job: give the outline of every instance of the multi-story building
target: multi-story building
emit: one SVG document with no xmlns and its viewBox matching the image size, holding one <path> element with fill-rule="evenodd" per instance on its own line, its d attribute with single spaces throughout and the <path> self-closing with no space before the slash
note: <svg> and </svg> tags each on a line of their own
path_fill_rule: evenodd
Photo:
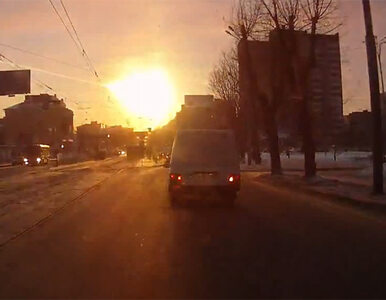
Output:
<svg viewBox="0 0 386 300">
<path fill-rule="evenodd" d="M 124 150 L 129 145 L 138 144 L 133 128 L 128 128 L 120 126 L 107 126 L 92 120 L 89 124 L 84 124 L 77 127 L 77 139 L 78 151 L 93 156 L 97 156 L 99 152 L 103 151 L 107 154 L 112 154 L 116 153 L 120 150 Z"/>
<path fill-rule="evenodd" d="M 24 102 L 14 105 L 5 109 L 5 116 L 2 121 L 3 133 L 3 143 L 10 145 L 21 145 L 35 143 L 51 145 L 54 148 L 59 148 L 63 140 L 73 139 L 73 111 L 67 108 L 63 100 L 56 97 L 56 95 L 41 94 L 39 95 L 27 95 Z"/>
<path fill-rule="evenodd" d="M 121 126 L 122 125 L 118 125 L 116 126 L 112 126 L 106 127 L 103 131 L 108 138 L 108 145 L 109 151 L 117 151 L 117 149 L 119 149 L 123 150 L 128 145 L 132 145 L 136 143 L 137 141 L 133 128 L 129 128 Z"/>
<path fill-rule="evenodd" d="M 106 144 L 107 136 L 102 131 L 105 126 L 103 124 L 93 121 L 88 124 L 84 124 L 77 127 L 76 136 L 77 143 L 78 147 L 78 151 L 87 154 L 91 156 L 96 156 L 98 152 L 102 149 L 107 150 Z"/>
<path fill-rule="evenodd" d="M 339 34 L 333 35 L 316 35 L 316 42 L 315 52 L 316 56 L 315 67 L 312 71 L 310 77 L 311 95 L 311 108 L 314 121 L 315 137 L 317 144 L 328 145 L 335 144 L 340 137 L 344 128 L 343 108 L 342 85 L 342 78 L 340 52 Z"/>
<path fill-rule="evenodd" d="M 352 148 L 357 148 L 367 150 L 371 150 L 372 126 L 372 120 L 371 113 L 367 110 L 359 112 L 353 112 L 347 115 L 348 125 L 348 130 L 346 140 L 346 145 Z"/>
<path fill-rule="evenodd" d="M 276 30 L 271 33 L 268 41 L 248 41 L 249 61 L 245 56 L 245 52 L 239 47 L 240 96 L 241 110 L 248 110 L 245 106 L 247 96 L 253 101 L 258 101 L 257 95 L 249 96 L 251 84 L 255 84 L 259 94 L 265 96 L 268 102 L 273 103 L 273 94 L 280 94 L 275 101 L 279 131 L 288 136 L 295 136 L 299 138 L 301 99 L 301 89 L 309 60 L 310 35 L 305 32 L 299 31 L 292 32 L 282 29 L 280 40 Z M 316 35 L 315 52 L 316 56 L 315 65 L 312 69 L 309 79 L 310 104 L 315 142 L 318 146 L 335 144 L 344 129 L 341 64 L 340 55 L 339 34 L 334 35 Z M 248 62 L 256 77 L 257 83 L 249 82 L 247 67 Z M 282 45 L 283 39 L 289 49 L 284 50 Z M 255 113 L 261 119 L 263 114 L 260 110 Z M 262 121 L 257 119 L 259 126 L 263 128 Z M 262 107 L 257 104 L 258 108 Z"/>
</svg>

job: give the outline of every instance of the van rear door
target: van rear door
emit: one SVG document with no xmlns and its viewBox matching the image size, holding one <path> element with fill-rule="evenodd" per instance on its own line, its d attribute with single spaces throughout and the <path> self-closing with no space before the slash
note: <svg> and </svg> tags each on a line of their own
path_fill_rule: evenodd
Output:
<svg viewBox="0 0 386 300">
<path fill-rule="evenodd" d="M 182 174 L 183 178 L 183 183 L 187 185 L 226 185 L 229 175 L 234 174 L 239 174 L 239 165 L 238 156 L 233 133 L 228 130 L 183 130 L 178 132 L 173 147 L 171 162 L 171 173 Z"/>
</svg>

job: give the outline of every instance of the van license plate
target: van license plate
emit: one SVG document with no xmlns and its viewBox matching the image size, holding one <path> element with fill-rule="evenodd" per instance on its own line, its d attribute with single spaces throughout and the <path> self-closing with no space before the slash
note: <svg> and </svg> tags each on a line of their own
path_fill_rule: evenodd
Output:
<svg viewBox="0 0 386 300">
<path fill-rule="evenodd" d="M 215 180 L 216 174 L 214 173 L 197 173 L 193 175 L 192 174 L 192 178 L 194 182 L 194 183 L 199 184 L 210 184 L 214 182 Z"/>
</svg>

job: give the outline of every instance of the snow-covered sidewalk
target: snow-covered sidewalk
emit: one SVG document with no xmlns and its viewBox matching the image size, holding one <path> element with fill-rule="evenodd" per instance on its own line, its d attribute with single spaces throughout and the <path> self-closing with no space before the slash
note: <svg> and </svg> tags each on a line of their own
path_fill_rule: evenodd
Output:
<svg viewBox="0 0 386 300">
<path fill-rule="evenodd" d="M 378 205 L 386 208 L 386 195 L 380 195 L 376 196 L 372 194 L 372 176 L 371 157 L 369 152 L 344 152 L 337 155 L 337 159 L 335 162 L 333 153 L 316 153 L 316 160 L 318 172 L 316 177 L 310 180 L 306 180 L 303 176 L 304 165 L 304 159 L 302 153 L 293 153 L 289 159 L 284 155 L 281 156 L 281 160 L 284 174 L 281 176 L 271 176 L 262 172 L 270 172 L 269 154 L 265 152 L 262 156 L 263 161 L 261 165 L 253 165 L 249 166 L 245 164 L 241 165 L 241 171 L 254 171 L 260 173 L 256 180 L 263 180 L 270 183 L 290 186 L 290 187 L 332 196 L 338 199 L 350 199 L 358 204 L 365 205 Z M 386 188 L 386 169 L 384 171 L 385 186 Z"/>
<path fill-rule="evenodd" d="M 350 203 L 365 207 L 374 207 L 386 209 L 386 195 L 373 195 L 371 185 L 358 184 L 357 182 L 348 179 L 342 180 L 342 177 L 337 179 L 325 177 L 324 175 L 319 175 L 311 179 L 305 179 L 300 172 L 290 172 L 290 173 L 278 176 L 272 176 L 268 173 L 262 173 L 256 177 L 256 181 L 262 181 L 273 185 L 284 186 L 299 190 L 321 194 L 339 200 L 349 201 Z"/>
<path fill-rule="evenodd" d="M 370 166 L 370 152 L 346 152 L 338 153 L 335 162 L 333 153 L 329 152 L 328 153 L 318 152 L 316 155 L 316 164 L 318 170 L 333 170 L 356 169 L 362 169 Z M 297 152 L 291 153 L 290 158 L 283 154 L 281 156 L 281 163 L 284 171 L 300 171 L 304 170 L 304 154 Z M 240 166 L 242 171 L 270 171 L 270 158 L 269 153 L 262 153 L 262 163 L 259 165 L 249 165 L 243 162 Z"/>
</svg>

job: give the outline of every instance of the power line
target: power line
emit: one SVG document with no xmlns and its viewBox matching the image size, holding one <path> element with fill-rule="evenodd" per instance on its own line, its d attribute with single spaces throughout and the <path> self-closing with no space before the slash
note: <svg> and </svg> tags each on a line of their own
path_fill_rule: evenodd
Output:
<svg viewBox="0 0 386 300">
<path fill-rule="evenodd" d="M 76 39 L 74 38 L 73 34 L 62 17 L 54 4 L 52 0 L 48 0 L 50 3 L 54 11 L 65 28 L 72 41 L 73 41 L 76 46 L 76 47 L 80 52 L 81 55 L 85 60 L 90 70 L 93 74 L 100 81 L 99 76 L 94 67 L 81 42 L 76 30 L 70 18 L 67 10 L 64 5 L 63 1 L 60 1 L 62 6 L 74 32 Z"/>
<path fill-rule="evenodd" d="M 82 43 L 80 39 L 76 29 L 74 25 L 64 4 L 63 0 L 60 0 L 61 6 L 62 6 L 65 13 L 75 34 L 76 37 L 83 52 L 82 53 L 85 57 L 89 65 L 95 76 L 99 79 L 99 76 L 95 68 Z"/>
<path fill-rule="evenodd" d="M 65 65 L 73 67 L 79 69 L 84 70 L 88 70 L 83 67 L 65 62 L 60 60 L 42 55 L 31 51 L 16 47 L 11 45 L 0 43 L 0 46 L 6 47 L 11 49 L 25 53 L 38 57 L 53 61 L 54 62 Z"/>
<path fill-rule="evenodd" d="M 73 80 L 79 82 L 95 85 L 99 86 L 103 86 L 100 84 L 96 83 L 92 81 L 86 80 L 80 78 L 74 77 L 61 73 L 54 72 L 43 69 L 37 68 L 32 66 L 22 65 L 23 66 L 17 65 L 19 68 L 35 70 L 36 71 L 45 73 L 51 75 L 63 78 L 70 80 Z M 8 61 L 10 61 L 9 58 Z"/>
<path fill-rule="evenodd" d="M 53 0 L 48 0 L 50 3 L 54 11 L 58 17 L 65 28 L 68 34 L 72 40 L 75 44 L 79 51 L 82 53 L 82 50 L 80 46 L 76 41 L 73 36 L 71 32 L 68 28 L 66 24 L 56 8 L 52 1 Z"/>
<path fill-rule="evenodd" d="M 0 53 L 0 59 L 4 60 L 4 59 L 11 65 L 17 69 L 24 69 L 19 65 L 17 64 L 13 61 L 7 57 Z M 54 89 L 42 81 L 38 79 L 31 79 L 34 81 L 39 85 L 55 93 L 56 93 Z"/>
<path fill-rule="evenodd" d="M 27 66 L 22 66 L 18 64 L 9 58 L 4 55 L 0 53 L 0 61 L 6 63 L 14 68 L 21 70 L 28 69 L 37 70 L 35 71 L 43 72 L 47 73 L 51 75 L 62 77 L 67 79 L 79 81 L 95 85 L 96 84 L 95 82 L 87 81 L 62 74 L 58 73 L 55 73 L 48 71 Z M 48 90 L 56 94 L 62 94 L 67 100 L 68 101 L 74 102 L 74 101 L 70 99 L 66 93 L 60 92 L 56 90 L 44 82 L 36 78 L 31 78 L 31 80 L 41 87 L 42 87 L 46 90 Z M 100 86 L 99 83 L 98 86 Z M 75 103 L 78 104 L 80 103 Z"/>
<path fill-rule="evenodd" d="M 74 103 L 79 107 L 80 103 L 74 100 L 71 100 L 65 93 L 61 92 L 59 92 L 44 82 L 40 80 L 35 77 L 30 79 L 35 82 L 38 85 L 46 90 L 50 91 L 56 94 L 62 94 L 66 100 L 67 101 Z M 2 61 L 6 63 L 14 68 L 21 70 L 25 69 L 25 67 L 23 67 L 1 53 L 0 54 L 0 61 Z M 77 108 L 80 110 L 87 110 L 91 109 L 91 107 L 88 107 L 84 108 Z M 62 75 L 60 74 L 53 74 L 56 75 Z"/>
</svg>

